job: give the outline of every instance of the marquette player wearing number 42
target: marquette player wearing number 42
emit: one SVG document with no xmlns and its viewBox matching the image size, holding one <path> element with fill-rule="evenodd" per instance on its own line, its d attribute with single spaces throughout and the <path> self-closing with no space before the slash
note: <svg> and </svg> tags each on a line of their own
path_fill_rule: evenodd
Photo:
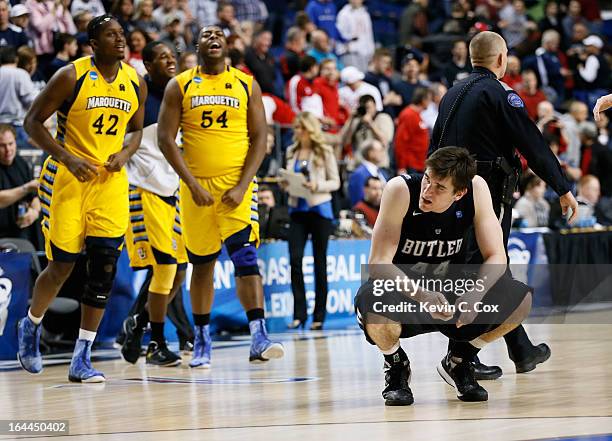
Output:
<svg viewBox="0 0 612 441">
<path fill-rule="evenodd" d="M 19 322 L 18 334 L 19 344 L 18 358 L 24 370 L 36 374 L 42 372 L 42 360 L 39 346 L 42 319 L 49 305 L 69 276 L 79 255 L 85 248 L 87 259 L 86 280 L 81 301 L 81 327 L 69 370 L 69 380 L 76 382 L 104 382 L 106 377 L 91 366 L 91 348 L 112 287 L 124 234 L 128 226 L 128 179 L 124 165 L 141 143 L 147 86 L 132 67 L 122 62 L 126 43 L 122 28 L 111 15 L 103 15 L 89 21 L 87 33 L 95 55 L 78 59 L 56 73 L 34 102 L 25 119 L 25 128 L 36 143 L 51 155 L 44 164 L 40 179 L 39 194 L 43 215 L 43 227 L 48 265 L 36 280 L 29 315 Z M 52 137 L 42 124 L 56 111 L 58 120 L 56 139 Z M 134 133 L 127 146 L 123 146 L 125 134 L 129 131 Z"/>
<path fill-rule="evenodd" d="M 263 289 L 257 261 L 256 248 L 259 242 L 256 172 L 265 154 L 267 129 L 260 87 L 252 77 L 225 64 L 227 45 L 223 30 L 216 26 L 207 26 L 200 31 L 198 42 L 198 52 L 202 64 L 180 74 L 169 82 L 164 95 L 158 122 L 159 145 L 166 158 L 181 178 L 180 189 L 180 207 L 182 231 L 189 260 L 193 265 L 190 293 L 195 326 L 194 354 L 190 367 L 208 368 L 211 364 L 211 344 L 209 324 L 214 291 L 213 280 L 215 262 L 224 243 L 235 268 L 237 294 L 246 312 L 252 339 L 249 358 L 251 362 L 261 362 L 284 356 L 283 345 L 270 341 L 265 326 Z M 179 126 L 182 130 L 184 155 L 180 154 L 175 140 Z"/>
</svg>

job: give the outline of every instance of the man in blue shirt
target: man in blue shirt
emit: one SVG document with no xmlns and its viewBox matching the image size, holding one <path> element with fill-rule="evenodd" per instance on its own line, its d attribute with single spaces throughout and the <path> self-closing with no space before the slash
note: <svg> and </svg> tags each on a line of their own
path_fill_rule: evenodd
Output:
<svg viewBox="0 0 612 441">
<path fill-rule="evenodd" d="M 0 0 L 0 47 L 5 46 L 12 46 L 16 48 L 25 45 L 29 45 L 29 39 L 19 27 L 11 24 L 9 20 L 9 5 L 7 0 Z"/>
</svg>

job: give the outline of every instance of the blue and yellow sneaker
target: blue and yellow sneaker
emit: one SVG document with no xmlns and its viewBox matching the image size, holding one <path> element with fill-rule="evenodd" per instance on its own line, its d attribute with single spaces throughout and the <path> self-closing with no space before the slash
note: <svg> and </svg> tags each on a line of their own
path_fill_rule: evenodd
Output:
<svg viewBox="0 0 612 441">
<path fill-rule="evenodd" d="M 93 342 L 86 340 L 78 339 L 76 343 L 72 359 L 69 370 L 69 381 L 73 382 L 90 383 L 100 383 L 106 381 L 103 373 L 94 369 L 91 364 L 91 349 Z"/>
<path fill-rule="evenodd" d="M 42 328 L 41 324 L 35 325 L 27 316 L 18 321 L 18 349 L 17 358 L 21 366 L 30 373 L 35 374 L 41 373 L 43 368 L 42 357 L 39 349 L 39 345 Z"/>
<path fill-rule="evenodd" d="M 253 363 L 260 363 L 269 361 L 271 359 L 276 359 L 284 357 L 284 348 L 281 343 L 271 341 L 268 337 L 264 319 L 258 319 L 249 322 L 249 326 L 251 334 L 252 343 L 251 344 L 249 361 Z"/>
<path fill-rule="evenodd" d="M 204 326 L 195 326 L 195 336 L 192 359 L 189 363 L 189 366 L 193 368 L 208 369 L 211 367 L 211 356 L 212 342 L 209 330 L 209 324 Z"/>
</svg>

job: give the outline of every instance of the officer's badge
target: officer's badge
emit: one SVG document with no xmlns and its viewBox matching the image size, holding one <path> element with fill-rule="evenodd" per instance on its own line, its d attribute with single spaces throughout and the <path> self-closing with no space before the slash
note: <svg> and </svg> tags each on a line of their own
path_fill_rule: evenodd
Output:
<svg viewBox="0 0 612 441">
<path fill-rule="evenodd" d="M 520 108 L 524 107 L 524 103 L 523 101 L 518 94 L 514 93 L 510 93 L 507 97 L 508 103 L 513 107 Z"/>
</svg>

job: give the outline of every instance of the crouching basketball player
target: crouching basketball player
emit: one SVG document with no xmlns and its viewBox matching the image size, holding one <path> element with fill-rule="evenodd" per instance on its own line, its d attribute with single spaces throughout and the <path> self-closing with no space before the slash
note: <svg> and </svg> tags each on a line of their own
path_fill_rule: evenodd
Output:
<svg viewBox="0 0 612 441">
<path fill-rule="evenodd" d="M 476 163 L 465 148 L 447 147 L 435 152 L 427 161 L 424 176 L 402 176 L 392 179 L 385 188 L 378 218 L 373 233 L 370 258 L 370 278 L 360 289 L 355 300 L 358 321 L 365 333 L 367 341 L 377 346 L 383 354 L 386 386 L 382 394 L 386 405 L 411 405 L 414 400 L 409 385 L 411 373 L 409 360 L 400 345 L 400 339 L 435 331 L 441 332 L 456 343 L 439 365 L 438 372 L 447 383 L 455 388 L 459 399 L 465 401 L 487 401 L 487 391 L 478 384 L 474 376 L 473 366 L 469 363 L 484 345 L 502 336 L 520 324 L 531 309 L 531 288 L 509 277 L 501 229 L 493 210 L 491 198 L 486 182 L 476 174 Z M 474 226 L 477 242 L 485 261 L 471 287 L 462 297 L 453 292 L 440 292 L 418 288 L 410 292 L 392 288 L 386 293 L 377 292 L 381 282 L 389 282 L 396 278 L 418 280 L 418 274 L 443 275 L 457 267 L 448 264 L 465 263 L 463 241 L 464 236 L 470 225 Z M 410 303 L 414 307 L 396 308 Z M 486 316 L 477 311 L 490 310 Z"/>
</svg>

